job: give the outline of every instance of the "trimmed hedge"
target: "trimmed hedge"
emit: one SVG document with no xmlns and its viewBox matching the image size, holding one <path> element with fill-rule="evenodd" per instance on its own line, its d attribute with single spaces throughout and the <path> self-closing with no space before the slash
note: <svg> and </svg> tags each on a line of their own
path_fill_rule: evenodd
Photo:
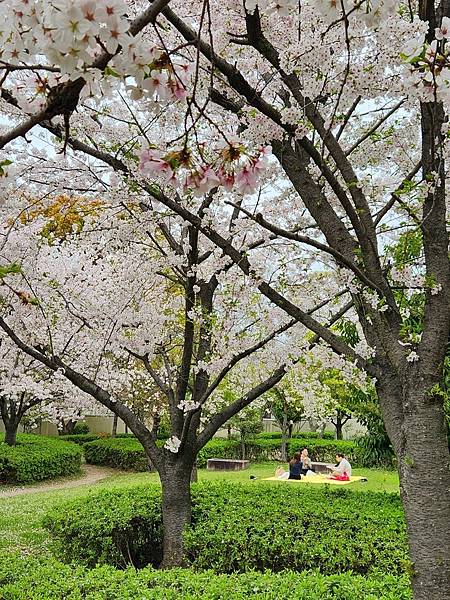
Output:
<svg viewBox="0 0 450 600">
<path fill-rule="evenodd" d="M 75 424 L 75 425 L 73 429 L 73 434 L 86 434 L 90 433 L 90 431 L 89 427 L 86 422 L 80 421 Z"/>
<path fill-rule="evenodd" d="M 67 434 L 58 437 L 65 441 L 70 441 L 82 445 L 89 442 L 97 440 L 108 439 L 110 438 L 113 439 L 111 435 L 106 433 L 88 433 L 84 434 Z M 114 436 L 117 438 L 131 438 L 135 439 L 134 434 L 130 433 L 121 433 Z"/>
<path fill-rule="evenodd" d="M 122 438 L 106 438 L 84 443 L 83 447 L 86 463 L 107 466 L 124 470 L 143 471 L 148 471 L 150 467 L 148 459 L 140 442 L 135 437 L 124 437 Z"/>
<path fill-rule="evenodd" d="M 302 432 L 293 433 L 292 438 L 313 439 L 335 439 L 335 435 L 331 432 L 326 431 L 321 435 L 317 432 L 300 431 Z M 279 439 L 281 444 L 282 435 L 281 432 L 265 432 L 257 435 L 257 439 Z"/>
<path fill-rule="evenodd" d="M 103 439 L 110 436 L 91 433 L 85 434 L 73 434 L 63 435 L 58 438 L 64 441 L 73 442 L 80 445 L 84 445 L 86 443 L 100 439 Z"/>
<path fill-rule="evenodd" d="M 353 466 L 369 466 L 362 463 L 360 450 L 354 442 L 339 440 L 321 439 L 291 438 L 288 444 L 288 452 L 290 456 L 306 447 L 312 460 L 322 462 L 335 462 L 335 456 L 337 452 L 343 452 L 349 459 Z M 241 443 L 236 440 L 212 439 L 198 454 L 197 464 L 200 468 L 205 467 L 209 458 L 241 458 Z M 253 461 L 258 462 L 277 460 L 281 460 L 281 443 L 279 439 L 261 438 L 259 436 L 246 442 L 246 458 Z"/>
<path fill-rule="evenodd" d="M 30 483 L 41 480 L 54 478 L 60 476 L 71 475 L 79 473 L 81 469 L 82 449 L 72 444 L 56 438 L 34 435 L 18 434 L 16 446 L 11 447 L 4 443 L 3 433 L 0 437 L 0 483 Z"/>
<path fill-rule="evenodd" d="M 148 470 L 148 462 L 141 444 L 136 438 L 131 437 L 125 438 L 103 438 L 87 442 L 83 446 L 87 463 L 114 467 L 126 470 L 144 471 Z M 360 450 L 354 442 L 339 440 L 292 438 L 288 446 L 288 452 L 291 457 L 295 452 L 307 447 L 312 460 L 322 462 L 335 462 L 335 456 L 337 452 L 343 452 L 355 467 L 368 465 L 362 464 Z M 202 468 L 206 467 L 208 458 L 241 458 L 241 444 L 237 440 L 220 439 L 216 438 L 207 443 L 205 447 L 199 452 L 197 459 L 197 467 Z M 277 460 L 281 460 L 281 452 L 279 440 L 273 439 L 263 439 L 256 438 L 246 442 L 246 458 L 253 461 L 258 462 Z"/>
<path fill-rule="evenodd" d="M 188 564 L 197 569 L 212 569 L 220 574 L 252 570 L 318 570 L 327 575 L 347 571 L 364 574 L 377 570 L 393 574 L 408 573 L 410 568 L 402 507 L 398 495 L 348 491 L 340 489 L 317 489 L 298 486 L 274 485 L 261 482 L 252 484 L 204 483 L 192 485 L 192 527 L 185 533 L 185 546 Z M 56 540 L 64 560 L 80 561 L 87 566 L 106 563 L 122 568 L 131 562 L 138 568 L 150 564 L 157 566 L 161 559 L 162 528 L 160 485 L 146 485 L 123 490 L 106 491 L 59 506 L 46 516 L 44 523 Z"/>
<path fill-rule="evenodd" d="M 82 566 L 66 565 L 52 559 L 36 559 L 17 557 L 0 557 L 0 597 L 4 600 L 53 600 L 60 597 L 69 600 L 131 599 L 148 600 L 216 600 L 232 598 L 236 600 L 278 600 L 285 598 L 296 600 L 411 600 L 412 596 L 407 576 L 397 577 L 386 574 L 375 574 L 371 577 L 363 577 L 348 573 L 326 577 L 317 572 L 300 574 L 289 572 L 274 574 L 270 572 L 226 575 L 217 575 L 210 571 L 195 573 L 188 569 L 176 569 L 159 571 L 148 568 L 136 572 L 132 567 L 121 572 L 108 565 L 89 570 Z"/>
</svg>

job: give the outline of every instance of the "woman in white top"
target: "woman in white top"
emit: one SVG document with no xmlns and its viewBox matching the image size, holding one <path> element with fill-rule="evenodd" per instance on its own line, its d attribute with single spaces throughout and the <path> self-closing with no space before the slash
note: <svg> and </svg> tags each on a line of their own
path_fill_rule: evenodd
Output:
<svg viewBox="0 0 450 600">
<path fill-rule="evenodd" d="M 342 453 L 336 453 L 336 460 L 338 464 L 337 466 L 333 468 L 332 472 L 332 476 L 339 476 L 346 475 L 351 478 L 352 469 L 349 462 Z"/>
</svg>

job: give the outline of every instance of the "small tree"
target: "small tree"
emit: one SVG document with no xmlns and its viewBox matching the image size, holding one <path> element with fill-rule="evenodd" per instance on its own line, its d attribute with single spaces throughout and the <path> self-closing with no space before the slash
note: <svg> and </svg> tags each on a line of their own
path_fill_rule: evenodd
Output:
<svg viewBox="0 0 450 600">
<path fill-rule="evenodd" d="M 301 398 L 295 395 L 289 384 L 289 376 L 285 378 L 266 395 L 268 399 L 268 405 L 277 422 L 280 427 L 282 433 L 281 450 L 281 459 L 286 462 L 288 458 L 287 451 L 288 443 L 292 436 L 293 428 L 294 424 L 300 422 L 304 415 L 301 403 Z"/>
<path fill-rule="evenodd" d="M 247 458 L 246 443 L 256 434 L 260 433 L 263 428 L 262 418 L 263 414 L 263 408 L 251 406 L 244 409 L 232 418 L 228 423 L 232 430 L 234 430 L 238 432 L 241 445 L 241 459 L 244 460 Z"/>
</svg>

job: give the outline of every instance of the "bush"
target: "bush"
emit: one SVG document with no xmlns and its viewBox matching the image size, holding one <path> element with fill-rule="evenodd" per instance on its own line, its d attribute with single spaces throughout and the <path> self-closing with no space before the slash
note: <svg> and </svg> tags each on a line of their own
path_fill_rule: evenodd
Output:
<svg viewBox="0 0 450 600">
<path fill-rule="evenodd" d="M 110 437 L 106 434 L 102 434 L 88 433 L 86 434 L 69 434 L 60 436 L 59 439 L 66 441 L 73 442 L 80 445 L 84 445 L 86 443 L 100 439 L 105 439 L 103 438 Z"/>
<path fill-rule="evenodd" d="M 394 465 L 396 460 L 394 451 L 386 432 L 385 431 L 372 431 L 361 437 L 356 441 L 364 464 L 375 467 L 392 468 Z"/>
<path fill-rule="evenodd" d="M 207 460 L 211 458 L 241 458 L 241 444 L 238 440 L 232 439 L 223 439 L 217 438 L 209 441 L 200 451 L 197 456 L 197 468 L 205 468 L 207 465 Z"/>
<path fill-rule="evenodd" d="M 67 434 L 58 437 L 66 441 L 70 441 L 78 444 L 83 445 L 86 443 L 97 440 L 102 440 L 107 438 L 111 438 L 110 434 L 102 432 L 97 433 L 75 434 Z M 126 433 L 121 433 L 116 435 L 116 438 L 130 438 L 135 439 L 134 434 Z"/>
<path fill-rule="evenodd" d="M 86 443 L 83 446 L 86 462 L 91 464 L 108 466 L 124 470 L 145 471 L 149 471 L 149 461 L 145 454 L 143 447 L 137 439 L 133 437 L 109 438 L 99 439 Z"/>
<path fill-rule="evenodd" d="M 349 570 L 361 574 L 370 573 L 375 569 L 394 574 L 408 572 L 409 566 L 404 520 L 399 496 L 366 492 L 357 493 L 339 489 L 317 489 L 298 486 L 255 484 L 204 483 L 192 486 L 192 527 L 185 533 L 185 546 L 188 564 L 197 569 L 211 569 L 220 573 L 243 572 L 251 569 L 272 571 L 318 569 L 325 575 Z M 131 562 L 139 568 L 149 563 L 156 567 L 161 559 L 162 526 L 161 521 L 161 492 L 159 486 L 152 485 L 117 491 L 107 491 L 57 507 L 45 518 L 45 525 L 56 539 L 65 560 L 77 560 L 91 567 L 101 562 L 123 567 Z"/>
<path fill-rule="evenodd" d="M 18 557 L 0 557 L 0 597 L 5 600 L 49 600 L 57 598 L 66 598 L 71 600 L 128 599 L 137 598 L 145 600 L 217 600 L 228 598 L 239 600 L 250 598 L 257 600 L 279 600 L 286 597 L 295 600 L 411 600 L 412 596 L 407 576 L 397 577 L 386 574 L 377 574 L 371 577 L 365 577 L 349 574 L 324 576 L 317 572 L 300 574 L 288 572 L 278 574 L 249 572 L 244 574 L 216 575 L 210 571 L 195 573 L 188 569 L 176 569 L 159 571 L 148 568 L 138 571 L 130 568 L 121 572 L 107 565 L 90 570 L 80 566 L 65 565 L 53 559 L 22 558 Z"/>
<path fill-rule="evenodd" d="M 337 452 L 343 452 L 355 467 L 366 466 L 361 459 L 361 452 L 355 443 L 350 441 L 308 438 L 291 438 L 288 444 L 288 452 L 289 456 L 306 447 L 312 460 L 322 462 L 335 462 L 335 456 Z M 239 440 L 213 439 L 198 453 L 197 465 L 201 468 L 205 467 L 209 458 L 241 458 L 241 446 Z M 281 460 L 281 439 L 263 438 L 258 436 L 246 442 L 246 458 L 256 462 L 276 460 Z"/>
<path fill-rule="evenodd" d="M 148 462 L 141 444 L 135 437 L 108 438 L 110 437 L 84 443 L 86 463 L 109 466 L 127 470 L 148 471 Z M 365 466 L 361 459 L 360 449 L 354 442 L 341 440 L 292 438 L 288 446 L 288 452 L 290 456 L 307 446 L 311 460 L 322 462 L 335 462 L 335 456 L 337 452 L 344 452 L 354 467 Z M 237 459 L 241 458 L 241 443 L 237 440 L 216 438 L 207 443 L 200 451 L 197 458 L 197 467 L 205 468 L 209 458 L 224 458 Z M 246 458 L 255 462 L 281 460 L 281 445 L 279 440 L 275 439 L 257 437 L 246 442 Z M 74 436 L 66 436 L 66 440 Z"/>
<path fill-rule="evenodd" d="M 331 432 L 325 431 L 322 436 L 317 432 L 300 431 L 302 432 L 293 433 L 292 438 L 313 439 L 335 439 L 335 435 Z M 281 441 L 282 436 L 281 432 L 266 432 L 258 435 L 257 438 L 266 439 L 277 439 Z"/>
<path fill-rule="evenodd" d="M 90 431 L 88 425 L 84 422 L 80 421 L 75 424 L 75 425 L 73 429 L 73 434 L 77 435 L 78 434 L 88 434 Z"/>
<path fill-rule="evenodd" d="M 0 437 L 0 483 L 29 483 L 65 475 L 72 475 L 80 472 L 82 455 L 81 448 L 57 438 L 46 437 L 37 435 L 21 434 L 17 435 L 17 445 L 12 448 L 3 442 L 3 433 Z"/>
<path fill-rule="evenodd" d="M 324 462 L 335 462 L 336 453 L 340 452 L 344 454 L 354 467 L 358 467 L 367 466 L 361 458 L 360 450 L 354 442 L 346 440 L 312 439 L 308 440 L 294 438 L 289 441 L 288 450 L 290 457 L 296 452 L 300 451 L 307 446 L 309 455 L 313 461 Z"/>
</svg>

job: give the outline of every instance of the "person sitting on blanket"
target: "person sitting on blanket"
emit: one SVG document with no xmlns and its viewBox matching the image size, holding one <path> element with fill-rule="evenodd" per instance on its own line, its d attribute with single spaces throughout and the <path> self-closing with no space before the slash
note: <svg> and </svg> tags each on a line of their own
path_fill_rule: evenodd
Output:
<svg viewBox="0 0 450 600">
<path fill-rule="evenodd" d="M 301 473 L 302 475 L 306 475 L 309 471 L 313 471 L 312 466 L 312 462 L 308 454 L 308 452 L 307 448 L 304 448 L 301 453 L 301 458 L 302 464 Z"/>
<path fill-rule="evenodd" d="M 333 467 L 330 479 L 341 481 L 349 481 L 351 476 L 352 470 L 351 466 L 349 462 L 345 457 L 345 455 L 341 453 L 337 453 L 336 456 L 337 466 Z"/>
<path fill-rule="evenodd" d="M 289 471 L 285 471 L 283 467 L 279 466 L 281 467 L 277 467 L 275 471 L 275 477 L 276 477 L 281 480 L 288 479 L 289 477 Z"/>
<path fill-rule="evenodd" d="M 293 457 L 289 463 L 289 479 L 301 480 L 302 465 L 301 454 L 300 452 L 296 452 Z"/>
</svg>

